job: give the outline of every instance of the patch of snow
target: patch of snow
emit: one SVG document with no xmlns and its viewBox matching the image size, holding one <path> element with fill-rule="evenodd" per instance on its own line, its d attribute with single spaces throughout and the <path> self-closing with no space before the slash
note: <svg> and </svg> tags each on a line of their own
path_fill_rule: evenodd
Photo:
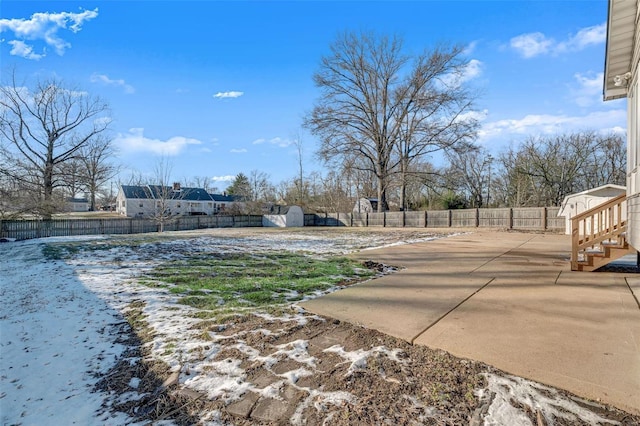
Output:
<svg viewBox="0 0 640 426">
<path fill-rule="evenodd" d="M 182 375 L 180 379 L 182 384 L 192 389 L 205 393 L 209 398 L 214 399 L 219 398 L 228 403 L 239 399 L 248 391 L 253 389 L 253 386 L 245 380 L 244 370 L 240 367 L 241 361 L 231 358 L 221 361 L 195 363 L 189 371 L 189 377 L 185 379 Z"/>
<path fill-rule="evenodd" d="M 304 368 L 298 368 L 298 369 L 287 371 L 279 376 L 286 378 L 290 384 L 296 384 L 300 378 L 312 376 L 314 375 L 314 372 Z"/>
<path fill-rule="evenodd" d="M 527 426 L 532 424 L 528 417 L 518 408 L 513 405 L 511 401 L 515 401 L 531 408 L 533 412 L 539 411 L 544 417 L 546 424 L 554 424 L 558 418 L 574 423 L 594 425 L 615 424 L 620 423 L 605 419 L 560 394 L 557 390 L 526 379 L 514 376 L 501 376 L 493 374 L 485 374 L 488 383 L 487 387 L 476 392 L 481 401 L 493 398 L 484 419 L 484 426 L 497 425 L 520 425 Z"/>
<path fill-rule="evenodd" d="M 122 413 L 108 411 L 111 404 L 138 400 L 145 396 L 135 391 L 141 383 L 134 377 L 129 384 L 131 391 L 118 395 L 96 391 L 95 387 L 101 375 L 122 360 L 125 347 L 115 342 L 126 325 L 122 317 L 136 301 L 153 336 L 147 345 L 153 359 L 165 362 L 173 372 L 180 372 L 179 380 L 182 385 L 226 401 L 236 400 L 248 391 L 261 392 L 248 382 L 240 360 L 213 361 L 223 339 L 238 339 L 198 328 L 197 309 L 177 303 L 179 298 L 166 288 L 146 286 L 139 283 L 140 277 L 162 263 L 187 257 L 253 253 L 257 254 L 284 251 L 306 253 L 319 256 L 348 254 L 362 249 L 385 246 L 398 237 L 384 233 L 333 233 L 329 236 L 310 233 L 279 233 L 240 238 L 230 238 L 213 231 L 197 233 L 169 233 L 159 236 L 91 236 L 46 238 L 0 245 L 0 327 L 2 331 L 0 371 L 0 413 L 3 424 L 136 424 L 133 419 Z M 266 356 L 238 340 L 237 348 L 251 359 L 262 362 L 268 367 L 284 359 L 292 359 L 305 366 L 285 373 L 280 376 L 294 386 L 298 379 L 315 372 L 315 358 L 309 355 L 306 341 L 299 340 L 277 347 L 275 352 Z M 321 392 L 313 389 L 299 388 L 310 393 L 305 403 L 321 411 L 329 405 L 339 406 L 356 399 L 349 392 Z M 304 326 L 309 320 L 324 320 L 294 305 L 295 314 L 280 316 L 257 314 L 268 321 L 293 322 Z M 62 260 L 45 259 L 41 250 L 48 244 L 72 245 L 74 249 Z M 220 413 L 212 412 L 201 420 L 208 424 L 222 424 Z M 268 334 L 272 331 L 252 330 L 247 332 Z M 287 298 L 300 297 L 292 290 Z M 162 421 L 155 424 L 168 425 L 171 421 Z M 274 392 L 274 386 L 262 392 Z M 317 295 L 339 289 L 335 287 Z M 127 359 L 133 364 L 138 359 Z"/>
<path fill-rule="evenodd" d="M 303 402 L 299 404 L 291 418 L 290 421 L 293 425 L 303 425 L 307 423 L 303 417 L 303 412 L 312 405 L 319 412 L 326 412 L 328 404 L 340 407 L 348 403 L 353 403 L 358 400 L 353 394 L 344 391 L 324 392 L 313 389 L 304 388 L 300 388 L 308 391 L 309 395 Z"/>
<path fill-rule="evenodd" d="M 39 240 L 0 245 L 0 330 L 2 330 L 0 372 L 0 413 L 2 424 L 133 424 L 134 420 L 123 413 L 104 412 L 102 405 L 112 397 L 108 394 L 94 390 L 100 374 L 108 371 L 123 353 L 125 346 L 115 343 L 123 322 L 121 315 L 87 288 L 74 274 L 73 268 L 60 261 L 46 260 L 42 253 L 43 244 Z"/>
<path fill-rule="evenodd" d="M 351 363 L 346 374 L 347 377 L 355 372 L 355 371 L 365 369 L 367 364 L 367 360 L 371 355 L 382 354 L 394 361 L 402 364 L 406 362 L 399 358 L 399 354 L 404 353 L 399 349 L 390 350 L 383 346 L 375 347 L 369 350 L 360 349 L 353 351 L 345 351 L 343 347 L 338 345 L 334 345 L 324 350 L 324 352 L 334 353 L 346 360 L 345 363 Z"/>
</svg>

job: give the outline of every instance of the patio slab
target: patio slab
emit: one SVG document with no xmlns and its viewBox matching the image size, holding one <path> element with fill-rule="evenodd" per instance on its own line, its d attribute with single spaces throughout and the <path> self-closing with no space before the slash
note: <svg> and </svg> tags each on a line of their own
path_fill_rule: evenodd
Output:
<svg viewBox="0 0 640 426">
<path fill-rule="evenodd" d="M 581 396 L 611 404 L 640 415 L 640 307 L 632 291 L 640 292 L 640 277 L 632 273 L 571 272 L 569 267 L 570 239 L 564 235 L 515 233 L 481 231 L 433 241 L 360 252 L 353 256 L 405 267 L 401 271 L 367 283 L 351 287 L 302 304 L 311 312 L 366 326 L 415 343 L 446 350 L 457 356 L 479 360 L 511 373 L 570 391 Z"/>
</svg>

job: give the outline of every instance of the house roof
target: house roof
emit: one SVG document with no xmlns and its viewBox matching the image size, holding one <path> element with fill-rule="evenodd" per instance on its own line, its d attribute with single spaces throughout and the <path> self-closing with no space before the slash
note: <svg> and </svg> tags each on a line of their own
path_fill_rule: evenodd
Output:
<svg viewBox="0 0 640 426">
<path fill-rule="evenodd" d="M 237 197 L 232 195 L 214 194 L 209 194 L 214 201 L 219 202 L 232 202 L 237 201 Z"/>
<path fill-rule="evenodd" d="M 143 186 L 139 185 L 122 185 L 121 187 L 126 199 L 157 199 L 168 198 L 176 200 L 195 201 L 212 201 L 212 196 L 207 191 L 202 188 L 194 188 L 184 187 L 177 191 L 169 186 L 147 185 Z"/>
<path fill-rule="evenodd" d="M 571 202 L 576 202 L 572 200 L 587 198 L 585 197 L 597 197 L 612 198 L 626 192 L 626 186 L 611 184 L 606 184 L 601 186 L 565 196 L 561 205 L 561 208 L 558 213 L 558 216 L 567 216 L 567 208 Z"/>
<path fill-rule="evenodd" d="M 616 86 L 616 76 L 623 76 L 629 72 L 637 72 L 638 63 L 632 64 L 633 54 L 635 29 L 637 24 L 639 9 L 637 0 L 609 0 L 607 27 L 607 37 L 605 59 L 604 88 L 603 100 L 610 100 L 627 97 L 627 88 L 625 84 Z"/>
<path fill-rule="evenodd" d="M 148 199 L 153 198 L 147 186 L 129 185 L 121 185 L 121 188 L 126 199 Z"/>
<path fill-rule="evenodd" d="M 585 190 L 578 193 L 570 194 L 569 196 L 577 195 L 590 194 L 597 194 L 609 190 L 613 190 L 617 192 L 626 192 L 626 186 L 614 184 L 606 184 L 601 186 Z"/>
<path fill-rule="evenodd" d="M 239 201 L 239 197 L 233 195 L 211 194 L 202 188 L 196 188 L 184 187 L 177 191 L 173 190 L 174 187 L 153 185 L 121 185 L 123 193 L 126 199 L 153 199 L 170 198 L 175 200 L 196 201 L 212 201 L 229 203 Z"/>
<path fill-rule="evenodd" d="M 183 187 L 179 190 L 174 190 L 173 187 L 167 186 L 149 185 L 148 187 L 154 199 L 169 199 L 191 201 L 211 201 L 212 199 L 210 195 L 202 188 L 195 188 Z"/>
</svg>

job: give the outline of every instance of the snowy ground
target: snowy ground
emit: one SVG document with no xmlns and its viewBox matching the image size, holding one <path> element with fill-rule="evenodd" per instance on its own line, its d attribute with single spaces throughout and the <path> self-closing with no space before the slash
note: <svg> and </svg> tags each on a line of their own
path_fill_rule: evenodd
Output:
<svg viewBox="0 0 640 426">
<path fill-rule="evenodd" d="M 139 419 L 114 408 L 148 398 L 148 389 L 141 389 L 142 377 L 131 376 L 125 392 L 100 385 L 100 380 L 118 363 L 140 363 L 140 354 L 124 336 L 129 325 L 123 318 L 135 302 L 142 307 L 145 319 L 153 334 L 146 344 L 147 355 L 152 361 L 164 363 L 177 386 L 228 404 L 246 401 L 248 395 L 255 395 L 249 414 L 264 415 L 268 421 L 285 414 L 292 424 L 303 424 L 309 413 L 332 420 L 336 410 L 355 404 L 359 396 L 346 390 L 322 391 L 323 386 L 302 386 L 322 370 L 317 365 L 320 355 L 311 351 L 312 339 L 303 338 L 276 344 L 284 333 L 282 324 L 291 323 L 301 327 L 311 321 L 319 324 L 323 319 L 295 310 L 278 318 L 262 314 L 263 322 L 277 326 L 248 330 L 228 328 L 208 329 L 203 338 L 202 322 L 196 309 L 176 303 L 176 297 L 163 289 L 142 286 L 136 281 L 141 274 L 166 260 L 194 254 L 287 250 L 320 255 L 343 254 L 378 246 L 419 241 L 434 237 L 424 232 L 246 232 L 227 230 L 209 230 L 197 232 L 169 233 L 155 237 L 57 238 L 0 244 L 0 412 L 2 425 L 80 424 L 120 425 L 141 423 Z M 531 410 L 546 420 L 565 419 L 564 424 L 616 424 L 615 415 L 608 420 L 581 403 L 543 386 L 521 379 L 487 372 L 484 387 L 472 390 L 480 406 L 471 407 L 484 424 L 533 424 Z M 345 344 L 336 344 L 322 350 L 323 355 L 336 358 L 336 365 L 344 365 L 344 377 L 366 369 L 368 360 L 382 358 L 404 372 L 408 362 L 400 349 L 386 346 L 347 349 Z M 416 424 L 436 415 L 436 408 L 421 405 L 413 395 L 404 395 L 411 404 Z M 52 260 L 44 256 L 43 249 L 61 244 L 77 244 L 79 250 L 65 254 L 64 260 Z M 196 414 L 202 424 L 227 424 L 229 418 L 218 408 Z M 247 377 L 257 364 L 279 379 L 259 386 Z M 260 401 L 290 401 L 292 405 L 277 414 L 271 406 L 259 413 Z M 281 373 L 274 365 L 285 361 L 296 365 Z M 261 339 L 276 342 L 265 352 Z M 286 387 L 293 396 L 285 398 L 281 394 Z M 223 350 L 238 356 L 220 356 Z M 157 424 L 173 424 L 169 418 Z M 404 380 L 385 377 L 388 382 Z"/>
</svg>

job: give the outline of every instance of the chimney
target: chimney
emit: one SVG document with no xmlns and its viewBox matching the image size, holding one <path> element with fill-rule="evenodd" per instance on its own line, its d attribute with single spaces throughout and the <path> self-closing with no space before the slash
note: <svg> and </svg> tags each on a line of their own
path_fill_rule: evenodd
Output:
<svg viewBox="0 0 640 426">
<path fill-rule="evenodd" d="M 179 182 L 174 182 L 173 185 L 173 191 L 177 191 L 175 192 L 181 191 L 181 186 Z"/>
</svg>

